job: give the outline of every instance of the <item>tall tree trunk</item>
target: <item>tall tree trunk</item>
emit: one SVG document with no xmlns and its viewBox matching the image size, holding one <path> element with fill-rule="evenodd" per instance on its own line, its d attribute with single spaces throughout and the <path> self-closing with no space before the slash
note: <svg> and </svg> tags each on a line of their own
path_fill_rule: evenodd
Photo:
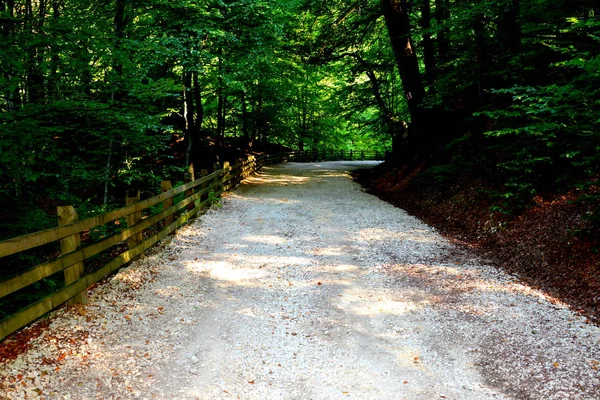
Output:
<svg viewBox="0 0 600 400">
<path fill-rule="evenodd" d="M 600 22 L 600 0 L 592 0 L 590 11 L 587 18 L 591 21 L 595 21 Z M 595 29 L 593 23 L 592 26 L 586 30 L 587 40 L 591 42 L 595 43 L 596 39 L 595 39 L 597 30 Z M 600 50 L 597 45 L 590 46 L 591 51 L 590 52 L 592 56 L 596 56 L 600 54 Z"/>
<path fill-rule="evenodd" d="M 447 21 L 450 17 L 449 6 L 448 0 L 435 0 L 435 15 L 437 26 L 437 42 L 439 63 L 443 64 L 447 62 L 449 58 L 450 45 L 449 36 L 449 30 L 447 25 Z"/>
<path fill-rule="evenodd" d="M 123 41 L 125 37 L 125 29 L 127 24 L 126 13 L 126 0 L 115 0 L 115 13 L 113 23 L 114 23 L 115 45 L 115 50 L 114 54 L 113 67 L 116 74 L 114 78 L 115 82 L 113 82 L 113 93 L 112 95 L 113 99 L 118 100 L 124 96 L 122 77 L 123 73 L 123 66 L 120 58 L 122 57 L 121 50 Z"/>
<path fill-rule="evenodd" d="M 256 118 L 256 137 L 258 137 L 260 142 L 263 135 L 263 99 L 262 94 L 260 90 L 260 87 L 258 87 L 258 94 Z"/>
<path fill-rule="evenodd" d="M 257 135 L 257 130 L 256 126 L 257 126 L 256 122 L 257 106 L 254 101 L 251 101 L 250 104 L 251 109 L 250 110 L 250 136 L 252 140 L 256 139 Z"/>
<path fill-rule="evenodd" d="M 217 90 L 218 94 L 217 105 L 217 143 L 220 143 L 224 135 L 225 130 L 224 123 L 224 117 L 225 113 L 224 106 L 225 108 L 224 99 L 224 93 L 223 95 L 224 88 L 224 84 L 222 76 L 223 66 L 221 57 L 219 56 L 217 70 L 218 68 L 218 86 Z M 222 53 L 222 49 L 218 52 Z"/>
<path fill-rule="evenodd" d="M 423 54 L 426 73 L 426 78 L 428 83 L 431 84 L 436 80 L 436 62 L 434 44 L 430 33 L 431 27 L 431 9 L 430 0 L 422 0 L 421 11 L 421 26 L 423 30 Z"/>
<path fill-rule="evenodd" d="M 515 54 L 517 54 L 520 48 L 521 40 L 521 28 L 519 19 L 520 9 L 520 0 L 510 0 L 510 1 L 506 8 L 499 13 L 498 20 L 498 38 L 504 55 L 509 57 Z"/>
<path fill-rule="evenodd" d="M 310 111 L 310 130 L 312 138 L 312 147 L 313 151 L 317 151 L 318 153 L 318 145 L 320 133 L 318 129 L 317 128 L 317 122 L 316 113 L 314 109 Z"/>
<path fill-rule="evenodd" d="M 195 135 L 194 110 L 194 104 L 192 84 L 192 74 L 190 71 L 184 70 L 183 75 L 183 84 L 184 110 L 183 114 L 185 121 L 185 141 L 186 145 L 185 158 L 185 166 L 188 167 L 194 158 L 193 153 L 196 149 L 193 148 L 193 143 Z"/>
<path fill-rule="evenodd" d="M 299 116 L 298 120 L 299 124 L 298 128 L 299 130 L 299 147 L 300 151 L 304 151 L 309 138 L 308 125 L 308 110 L 307 101 L 306 87 L 302 86 L 298 89 L 299 94 L 298 99 L 300 105 L 299 110 Z"/>
<path fill-rule="evenodd" d="M 480 14 L 475 16 L 473 26 L 475 45 L 475 64 L 477 83 L 477 103 L 481 102 L 483 94 L 485 76 L 488 65 L 488 60 L 489 54 L 487 50 L 487 43 L 485 35 L 485 17 Z"/>
<path fill-rule="evenodd" d="M 112 137 L 109 141 L 109 147 L 105 169 L 103 199 L 103 204 L 106 205 L 108 204 L 109 184 L 110 184 L 112 164 L 111 163 L 113 152 L 113 141 Z"/>
<path fill-rule="evenodd" d="M 43 50 L 39 45 L 29 44 L 27 51 L 28 55 L 27 66 L 27 98 L 30 103 L 38 103 L 42 101 L 44 97 L 44 76 L 41 70 L 41 64 L 43 60 Z M 34 12 L 33 7 L 32 0 L 25 0 L 25 10 L 26 32 L 33 37 L 37 35 L 41 35 L 45 16 L 45 0 L 40 0 L 37 5 L 39 6 L 37 17 Z"/>
<path fill-rule="evenodd" d="M 81 77 L 81 81 L 82 91 L 88 98 L 91 97 L 92 89 L 92 73 L 90 63 L 91 62 L 87 62 L 82 68 Z M 86 61 L 88 57 L 83 57 Z"/>
<path fill-rule="evenodd" d="M 407 126 L 406 122 L 398 118 L 386 104 L 382 97 L 379 81 L 374 71 L 368 69 L 366 73 L 371 83 L 372 91 L 373 95 L 383 117 L 383 121 L 392 140 L 392 146 L 395 154 L 399 154 L 403 145 L 404 135 L 406 132 Z"/>
<path fill-rule="evenodd" d="M 246 99 L 246 94 L 243 90 L 241 94 L 241 98 L 242 122 L 242 131 L 245 143 L 249 147 L 251 143 L 249 124 L 249 118 Z"/>
<path fill-rule="evenodd" d="M 217 138 L 220 143 L 224 137 L 225 129 L 225 114 L 226 100 L 224 95 L 221 90 L 218 96 L 217 107 Z"/>
<path fill-rule="evenodd" d="M 202 97 L 200 85 L 199 83 L 198 72 L 194 70 L 193 75 L 194 95 L 196 110 L 196 120 L 195 124 L 196 130 L 200 134 L 204 120 L 204 110 L 202 102 Z"/>
<path fill-rule="evenodd" d="M 197 168 L 205 161 L 201 159 L 202 155 L 202 140 L 204 137 L 202 130 L 204 119 L 204 108 L 202 102 L 202 95 L 199 80 L 198 71 L 192 72 L 193 95 L 195 106 L 195 120 L 193 124 L 193 128 L 190 133 L 191 155 L 191 161 Z M 185 118 L 189 120 L 189 117 Z"/>
<path fill-rule="evenodd" d="M 396 62 L 401 78 L 411 117 L 412 127 L 415 135 L 412 139 L 418 148 L 422 148 L 427 141 L 426 133 L 423 125 L 424 121 L 423 111 L 420 106 L 425 95 L 424 87 L 420 76 L 417 56 L 411 42 L 411 30 L 406 0 L 381 0 L 382 9 Z"/>
<path fill-rule="evenodd" d="M 7 109 L 10 111 L 17 109 L 21 104 L 21 99 L 18 85 L 14 85 L 16 86 L 14 90 L 7 89 L 3 94 L 7 102 Z M 15 9 L 15 0 L 7 0 L 5 1 L 0 1 L 0 12 L 6 12 L 10 17 L 14 17 Z M 15 35 L 14 31 L 13 24 L 4 23 L 0 29 L 1 35 L 8 41 L 10 37 Z M 18 79 L 18 75 L 12 66 L 4 69 L 3 74 L 8 84 L 7 86 L 11 86 L 10 84 L 13 79 Z"/>
<path fill-rule="evenodd" d="M 350 55 L 355 58 L 365 72 L 371 84 L 371 90 L 382 117 L 382 120 L 388 131 L 393 142 L 399 143 L 400 138 L 405 132 L 407 124 L 395 115 L 393 109 L 393 102 L 390 107 L 385 102 L 381 93 L 381 86 L 377 76 L 370 65 L 358 54 L 355 53 Z"/>
<path fill-rule="evenodd" d="M 55 40 L 51 46 L 51 64 L 50 75 L 48 81 L 48 96 L 53 99 L 58 99 L 59 95 L 58 82 L 58 71 L 60 62 L 59 51 L 58 45 L 57 45 Z M 61 14 L 61 5 L 62 1 L 56 0 L 52 0 L 52 15 L 54 23 L 57 24 Z"/>
</svg>

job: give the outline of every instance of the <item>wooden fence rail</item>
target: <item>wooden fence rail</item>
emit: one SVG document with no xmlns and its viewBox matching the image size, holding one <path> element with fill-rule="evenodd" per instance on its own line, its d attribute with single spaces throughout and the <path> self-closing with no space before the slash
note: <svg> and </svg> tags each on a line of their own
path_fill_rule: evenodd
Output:
<svg viewBox="0 0 600 400">
<path fill-rule="evenodd" d="M 78 221 L 76 210 L 69 206 L 58 209 L 59 226 L 10 239 L 0 241 L 0 259 L 51 243 L 60 241 L 62 255 L 58 257 L 41 263 L 19 274 L 0 281 L 0 299 L 62 271 L 65 277 L 65 285 L 53 293 L 14 313 L 0 321 L 0 340 L 61 305 L 86 302 L 85 294 L 88 288 L 129 262 L 194 217 L 224 192 L 230 190 L 263 166 L 288 161 L 318 161 L 334 159 L 350 160 L 355 159 L 374 159 L 384 154 L 374 152 L 348 153 L 326 152 L 293 152 L 255 158 L 251 156 L 243 160 L 237 160 L 233 166 L 226 162 L 222 167 L 217 165 L 212 173 L 202 170 L 199 178 L 172 189 L 171 183 L 166 181 L 161 184 L 162 194 L 140 201 L 138 192 L 128 194 L 126 207 Z M 81 247 L 81 236 L 95 228 L 111 224 L 122 219 L 127 219 L 127 228 L 98 242 Z M 86 260 L 122 243 L 127 243 L 127 249 L 96 270 L 84 275 L 84 264 Z M 148 208 L 162 204 L 162 211 L 143 219 L 142 214 Z M 183 199 L 174 204 L 176 195 L 183 195 Z M 148 234 L 148 227 L 159 226 Z"/>
<path fill-rule="evenodd" d="M 383 160 L 388 157 L 388 153 L 384 151 L 347 150 L 323 149 L 325 150 L 312 150 L 300 152 L 294 152 L 289 154 L 288 158 L 290 161 L 301 162 L 332 161 L 338 161 L 342 160 L 346 161 L 369 160 Z"/>
</svg>

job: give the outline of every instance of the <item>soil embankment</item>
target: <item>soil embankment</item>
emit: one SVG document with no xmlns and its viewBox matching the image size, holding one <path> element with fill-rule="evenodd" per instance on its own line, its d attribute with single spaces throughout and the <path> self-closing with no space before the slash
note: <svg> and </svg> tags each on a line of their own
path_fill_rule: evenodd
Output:
<svg viewBox="0 0 600 400">
<path fill-rule="evenodd" d="M 533 204 L 517 217 L 490 212 L 492 203 L 486 182 L 458 179 L 450 184 L 441 184 L 418 177 L 418 169 L 410 173 L 398 168 L 382 164 L 376 168 L 355 173 L 355 178 L 373 194 L 405 210 L 433 226 L 456 243 L 466 246 L 534 287 L 541 288 L 555 297 L 570 304 L 573 309 L 587 316 L 596 324 L 600 324 L 600 244 L 590 236 L 578 234 L 594 228 L 585 216 L 594 213 L 593 206 L 576 200 L 586 194 L 574 191 L 567 194 L 536 198 Z"/>
</svg>

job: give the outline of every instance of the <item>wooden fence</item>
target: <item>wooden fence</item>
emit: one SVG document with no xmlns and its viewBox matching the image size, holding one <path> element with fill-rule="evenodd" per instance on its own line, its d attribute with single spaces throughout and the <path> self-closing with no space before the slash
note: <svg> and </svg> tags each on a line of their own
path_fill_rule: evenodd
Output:
<svg viewBox="0 0 600 400">
<path fill-rule="evenodd" d="M 182 186 L 172 188 L 169 181 L 162 182 L 162 194 L 140 201 L 140 192 L 128 193 L 125 207 L 86 219 L 79 220 L 75 210 L 72 206 L 57 207 L 59 226 L 41 231 L 6 240 L 0 242 L 0 259 L 60 241 L 60 256 L 43 262 L 27 270 L 0 282 L 0 299 L 15 293 L 60 272 L 64 275 L 64 286 L 50 294 L 19 310 L 0 321 L 0 340 L 63 304 L 85 303 L 88 288 L 135 258 L 195 216 L 224 192 L 235 187 L 245 178 L 265 165 L 289 161 L 309 161 L 375 159 L 385 157 L 383 152 L 337 151 L 285 152 L 277 155 L 239 160 L 232 166 L 227 162 L 221 167 L 217 164 L 212 173 L 202 169 L 200 179 L 193 179 L 193 170 Z M 117 223 L 124 218 L 127 225 L 125 229 L 109 237 L 82 247 L 82 236 L 94 229 Z M 126 246 L 126 250 L 91 272 L 84 274 L 84 261 L 120 244 Z M 142 213 L 162 203 L 162 211 L 142 218 Z M 183 198 L 174 204 L 176 196 Z"/>
<path fill-rule="evenodd" d="M 297 162 L 307 162 L 330 161 L 347 161 L 370 160 L 384 160 L 388 158 L 388 152 L 382 151 L 354 150 L 320 149 L 322 150 L 311 150 L 300 152 L 301 151 L 294 152 L 289 154 L 289 160 Z"/>
</svg>

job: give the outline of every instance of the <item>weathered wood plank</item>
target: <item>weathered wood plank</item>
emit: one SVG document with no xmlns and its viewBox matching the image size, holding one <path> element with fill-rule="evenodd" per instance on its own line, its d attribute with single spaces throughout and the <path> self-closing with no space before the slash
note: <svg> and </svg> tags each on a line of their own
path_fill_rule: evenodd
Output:
<svg viewBox="0 0 600 400">
<path fill-rule="evenodd" d="M 79 221 L 71 225 L 46 229 L 41 231 L 5 240 L 0 242 L 0 258 L 14 254 L 62 239 L 73 234 L 86 231 L 97 226 L 103 225 L 113 221 L 127 216 L 137 211 L 141 211 L 189 189 L 200 185 L 218 177 L 222 170 L 217 170 L 210 174 L 197 180 L 171 190 L 154 197 L 126 207 L 93 217 Z"/>
<path fill-rule="evenodd" d="M 209 187 L 201 190 L 189 198 L 185 199 L 173 206 L 152 217 L 143 220 L 137 225 L 114 235 L 102 241 L 56 259 L 38 265 L 29 270 L 18 275 L 10 278 L 0 283 L 0 298 L 5 296 L 60 271 L 76 263 L 91 257 L 117 244 L 126 240 L 133 235 L 157 223 L 185 207 L 192 202 L 200 198 L 200 196 L 207 194 L 213 187 Z"/>
<path fill-rule="evenodd" d="M 71 224 L 79 219 L 77 212 L 73 206 L 59 206 L 57 209 L 58 225 L 64 225 Z M 84 272 L 84 266 L 83 262 L 79 262 L 70 266 L 64 270 L 64 277 L 65 287 L 80 279 Z M 62 255 L 68 254 L 77 251 L 81 246 L 81 237 L 80 232 L 76 234 L 65 238 L 60 241 Z M 78 294 L 69 301 L 69 305 L 80 304 L 87 304 L 87 297 L 84 291 Z"/>
<path fill-rule="evenodd" d="M 0 340 L 4 339 L 8 335 L 25 326 L 57 307 L 66 302 L 78 294 L 86 290 L 86 280 L 83 278 L 75 282 L 42 299 L 6 318 L 0 322 Z"/>
<path fill-rule="evenodd" d="M 83 277 L 70 285 L 63 288 L 47 297 L 40 300 L 28 307 L 0 321 L 0 340 L 19 329 L 23 327 L 59 306 L 63 304 L 95 283 L 99 281 L 129 262 L 165 237 L 170 233 L 183 225 L 197 214 L 201 210 L 209 206 L 209 202 L 205 201 L 196 207 L 191 211 L 186 213 L 179 217 L 176 221 L 134 248 L 121 254 L 103 267 L 96 271 Z M 200 196 L 200 191 L 193 196 Z"/>
<path fill-rule="evenodd" d="M 195 174 L 194 165 L 190 164 L 188 168 L 188 172 L 186 173 L 184 178 L 184 182 L 193 182 L 195 179 Z M 185 191 L 185 198 L 190 197 L 194 194 L 194 190 L 195 189 L 191 188 Z M 194 207 L 194 205 L 190 203 L 188 206 L 188 211 L 192 210 Z"/>
<path fill-rule="evenodd" d="M 129 237 L 128 242 L 129 249 L 135 248 L 142 242 L 143 238 L 143 232 L 141 231 L 134 234 Z M 138 224 L 141 219 L 141 211 L 137 211 L 127 216 L 127 224 L 128 228 L 131 228 Z M 138 203 L 140 200 L 140 190 L 133 192 L 128 192 L 126 199 L 126 205 L 132 205 Z"/>
<path fill-rule="evenodd" d="M 172 185 L 170 181 L 166 180 L 161 182 L 161 189 L 162 193 L 170 191 L 172 189 Z M 169 208 L 173 205 L 173 198 L 171 197 L 169 198 L 164 200 L 163 203 L 163 210 L 165 210 Z M 165 224 L 168 225 L 172 223 L 173 222 L 173 218 L 172 216 L 168 216 L 165 220 Z M 202 184 L 205 185 L 205 183 Z"/>
<path fill-rule="evenodd" d="M 200 173 L 202 178 L 208 175 L 208 170 L 206 169 L 201 169 Z M 202 202 L 206 200 L 209 197 L 205 195 L 204 195 L 200 197 L 200 201 Z M 201 190 L 206 190 L 207 186 L 207 184 L 206 182 L 201 185 Z M 170 225 L 168 224 L 173 222 L 171 220 L 167 225 Z"/>
</svg>

